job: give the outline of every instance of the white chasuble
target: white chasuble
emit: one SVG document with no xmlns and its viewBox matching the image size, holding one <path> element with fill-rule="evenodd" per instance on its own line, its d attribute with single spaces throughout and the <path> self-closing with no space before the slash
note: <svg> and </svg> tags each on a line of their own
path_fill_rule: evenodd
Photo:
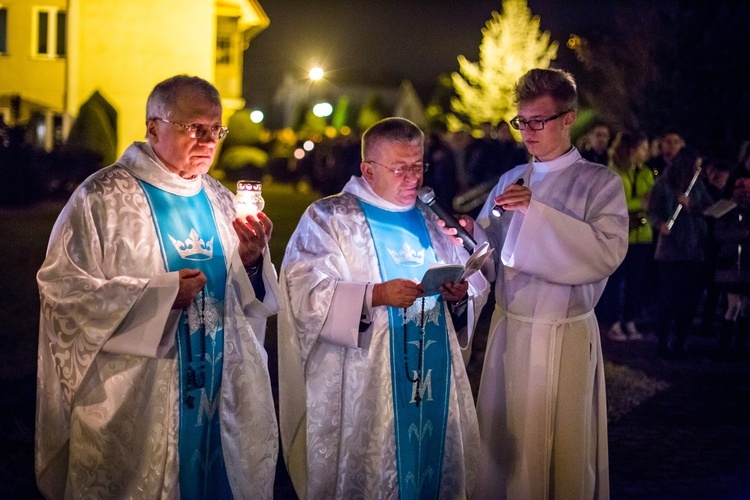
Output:
<svg viewBox="0 0 750 500">
<path fill-rule="evenodd" d="M 598 325 L 593 311 L 609 276 L 624 259 L 628 242 L 628 216 L 620 177 L 604 166 L 588 162 L 575 149 L 550 162 L 518 166 L 501 177 L 477 218 L 495 249 L 501 249 L 496 278 L 496 302 L 486 352 L 477 405 L 481 439 L 480 471 L 474 498 L 542 499 L 547 498 L 608 498 L 609 492 L 606 403 L 602 354 Z M 509 211 L 499 218 L 490 215 L 494 197 L 522 177 L 533 193 L 527 212 Z"/>
<path fill-rule="evenodd" d="M 220 242 L 226 253 L 226 280 L 223 309 L 224 323 L 223 360 L 218 408 L 222 450 L 232 494 L 238 498 L 271 498 L 278 447 L 278 433 L 263 341 L 266 317 L 278 311 L 276 273 L 266 253 L 263 269 L 266 294 L 263 303 L 256 298 L 237 251 L 238 240 L 231 223 L 235 216 L 232 193 L 207 174 L 189 181 L 172 174 L 158 160 L 147 143 L 134 143 L 115 164 L 92 175 L 74 192 L 54 225 L 45 261 L 37 276 L 41 298 L 35 463 L 38 487 L 49 498 L 175 498 L 179 497 L 178 464 L 179 407 L 178 372 L 175 351 L 175 332 L 180 312 L 171 309 L 178 290 L 178 272 L 166 272 L 149 205 L 138 181 L 143 181 L 176 195 L 193 196 L 203 188 L 213 209 Z"/>
<path fill-rule="evenodd" d="M 285 461 L 300 498 L 398 498 L 399 492 L 395 439 L 388 307 L 372 308 L 370 326 L 359 335 L 367 283 L 381 283 L 378 256 L 359 200 L 387 210 L 409 210 L 414 207 L 398 207 L 379 198 L 360 177 L 353 177 L 340 194 L 320 200 L 309 207 L 289 241 L 281 271 L 282 309 L 279 319 L 280 422 Z M 474 483 L 479 442 L 473 399 L 460 350 L 468 344 L 475 320 L 486 300 L 489 288 L 486 280 L 478 273 L 470 278 L 468 312 L 468 336 L 458 339 L 449 314 L 445 312 L 450 346 L 450 369 L 447 416 L 439 498 L 465 498 Z M 438 228 L 435 215 L 419 204 L 438 261 L 446 263 L 464 262 L 469 256 L 463 249 L 452 244 Z"/>
</svg>

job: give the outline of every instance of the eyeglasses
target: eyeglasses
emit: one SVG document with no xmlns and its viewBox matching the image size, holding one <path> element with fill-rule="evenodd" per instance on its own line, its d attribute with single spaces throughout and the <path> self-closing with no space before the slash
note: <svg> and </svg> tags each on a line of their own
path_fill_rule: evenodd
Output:
<svg viewBox="0 0 750 500">
<path fill-rule="evenodd" d="M 203 139 L 209 132 L 211 138 L 215 138 L 221 141 L 228 135 L 228 128 L 224 126 L 214 125 L 211 126 L 202 124 L 196 124 L 186 125 L 164 119 L 160 117 L 150 118 L 153 119 L 158 120 L 186 129 L 190 137 L 196 139 Z"/>
<path fill-rule="evenodd" d="M 411 165 L 401 165 L 397 167 L 390 167 L 374 161 L 367 160 L 363 163 L 371 163 L 382 167 L 389 171 L 397 177 L 404 177 L 406 173 L 410 173 L 416 176 L 422 175 L 428 171 L 430 164 L 425 162 L 423 163 L 415 163 Z"/>
<path fill-rule="evenodd" d="M 524 120 L 518 116 L 510 120 L 510 124 L 514 129 L 519 130 L 525 130 L 527 126 L 532 130 L 538 131 L 539 130 L 543 130 L 545 123 L 552 121 L 564 115 L 573 109 L 569 109 L 553 116 L 543 120 Z"/>
</svg>

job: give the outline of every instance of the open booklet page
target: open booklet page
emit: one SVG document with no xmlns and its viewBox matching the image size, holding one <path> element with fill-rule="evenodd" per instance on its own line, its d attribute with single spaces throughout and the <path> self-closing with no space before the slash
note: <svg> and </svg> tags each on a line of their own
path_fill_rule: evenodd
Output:
<svg viewBox="0 0 750 500">
<path fill-rule="evenodd" d="M 493 251 L 493 250 L 486 241 L 475 249 L 475 251 L 463 266 L 458 264 L 436 264 L 426 271 L 421 283 L 424 288 L 424 294 L 428 296 L 440 293 L 439 287 L 447 283 L 456 283 L 464 280 L 468 278 L 476 272 L 480 270 Z"/>
<path fill-rule="evenodd" d="M 716 202 L 704 210 L 703 215 L 711 217 L 718 219 L 732 210 L 737 207 L 737 203 L 729 199 L 721 199 Z"/>
</svg>

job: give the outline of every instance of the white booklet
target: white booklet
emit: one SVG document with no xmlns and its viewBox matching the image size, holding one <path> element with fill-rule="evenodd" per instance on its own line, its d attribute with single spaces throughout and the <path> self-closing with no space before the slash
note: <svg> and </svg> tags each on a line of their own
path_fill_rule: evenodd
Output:
<svg viewBox="0 0 750 500">
<path fill-rule="evenodd" d="M 737 207 L 737 203 L 729 199 L 721 199 L 716 202 L 704 210 L 703 213 L 706 216 L 712 217 L 718 219 L 732 210 Z"/>
<path fill-rule="evenodd" d="M 424 288 L 424 296 L 439 294 L 439 287 L 447 283 L 458 283 L 468 278 L 476 272 L 480 270 L 493 251 L 488 242 L 484 242 L 476 248 L 474 252 L 464 265 L 456 264 L 435 264 L 426 271 L 421 282 Z"/>
</svg>

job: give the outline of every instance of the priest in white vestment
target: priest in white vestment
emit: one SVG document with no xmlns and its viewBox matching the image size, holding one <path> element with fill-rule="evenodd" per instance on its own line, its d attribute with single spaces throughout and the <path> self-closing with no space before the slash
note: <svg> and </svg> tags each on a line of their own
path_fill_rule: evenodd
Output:
<svg viewBox="0 0 750 500">
<path fill-rule="evenodd" d="M 628 215 L 620 177 L 607 167 L 584 160 L 570 142 L 570 129 L 576 118 L 577 96 L 574 78 L 563 71 L 533 69 L 516 83 L 517 116 L 510 124 L 519 130 L 532 159 L 528 164 L 519 165 L 502 176 L 476 219 L 499 254 L 496 269 L 496 303 L 485 355 L 477 405 L 481 439 L 480 469 L 474 499 L 609 498 L 606 397 L 600 336 L 594 309 L 608 278 L 624 258 L 628 243 Z"/>
<path fill-rule="evenodd" d="M 282 308 L 279 318 L 280 423 L 285 462 L 300 498 L 465 498 L 474 484 L 479 443 L 474 402 L 461 354 L 471 336 L 476 319 L 487 298 L 489 284 L 480 272 L 457 284 L 445 283 L 441 293 L 425 296 L 419 282 L 429 263 L 464 263 L 469 255 L 444 234 L 431 210 L 415 200 L 423 178 L 423 134 L 413 123 L 393 117 L 375 124 L 363 136 L 361 177 L 352 177 L 341 193 L 315 202 L 306 210 L 288 244 L 281 270 Z"/>
<path fill-rule="evenodd" d="M 263 341 L 267 316 L 278 312 L 276 274 L 266 251 L 272 222 L 263 215 L 236 220 L 232 193 L 207 174 L 219 141 L 225 137 L 219 94 L 211 84 L 196 77 L 178 76 L 157 84 L 148 100 L 147 142 L 134 142 L 116 163 L 93 174 L 75 190 L 53 228 L 45 261 L 37 275 L 41 299 L 35 461 L 38 487 L 47 498 L 271 498 L 278 450 L 278 433 Z"/>
</svg>

